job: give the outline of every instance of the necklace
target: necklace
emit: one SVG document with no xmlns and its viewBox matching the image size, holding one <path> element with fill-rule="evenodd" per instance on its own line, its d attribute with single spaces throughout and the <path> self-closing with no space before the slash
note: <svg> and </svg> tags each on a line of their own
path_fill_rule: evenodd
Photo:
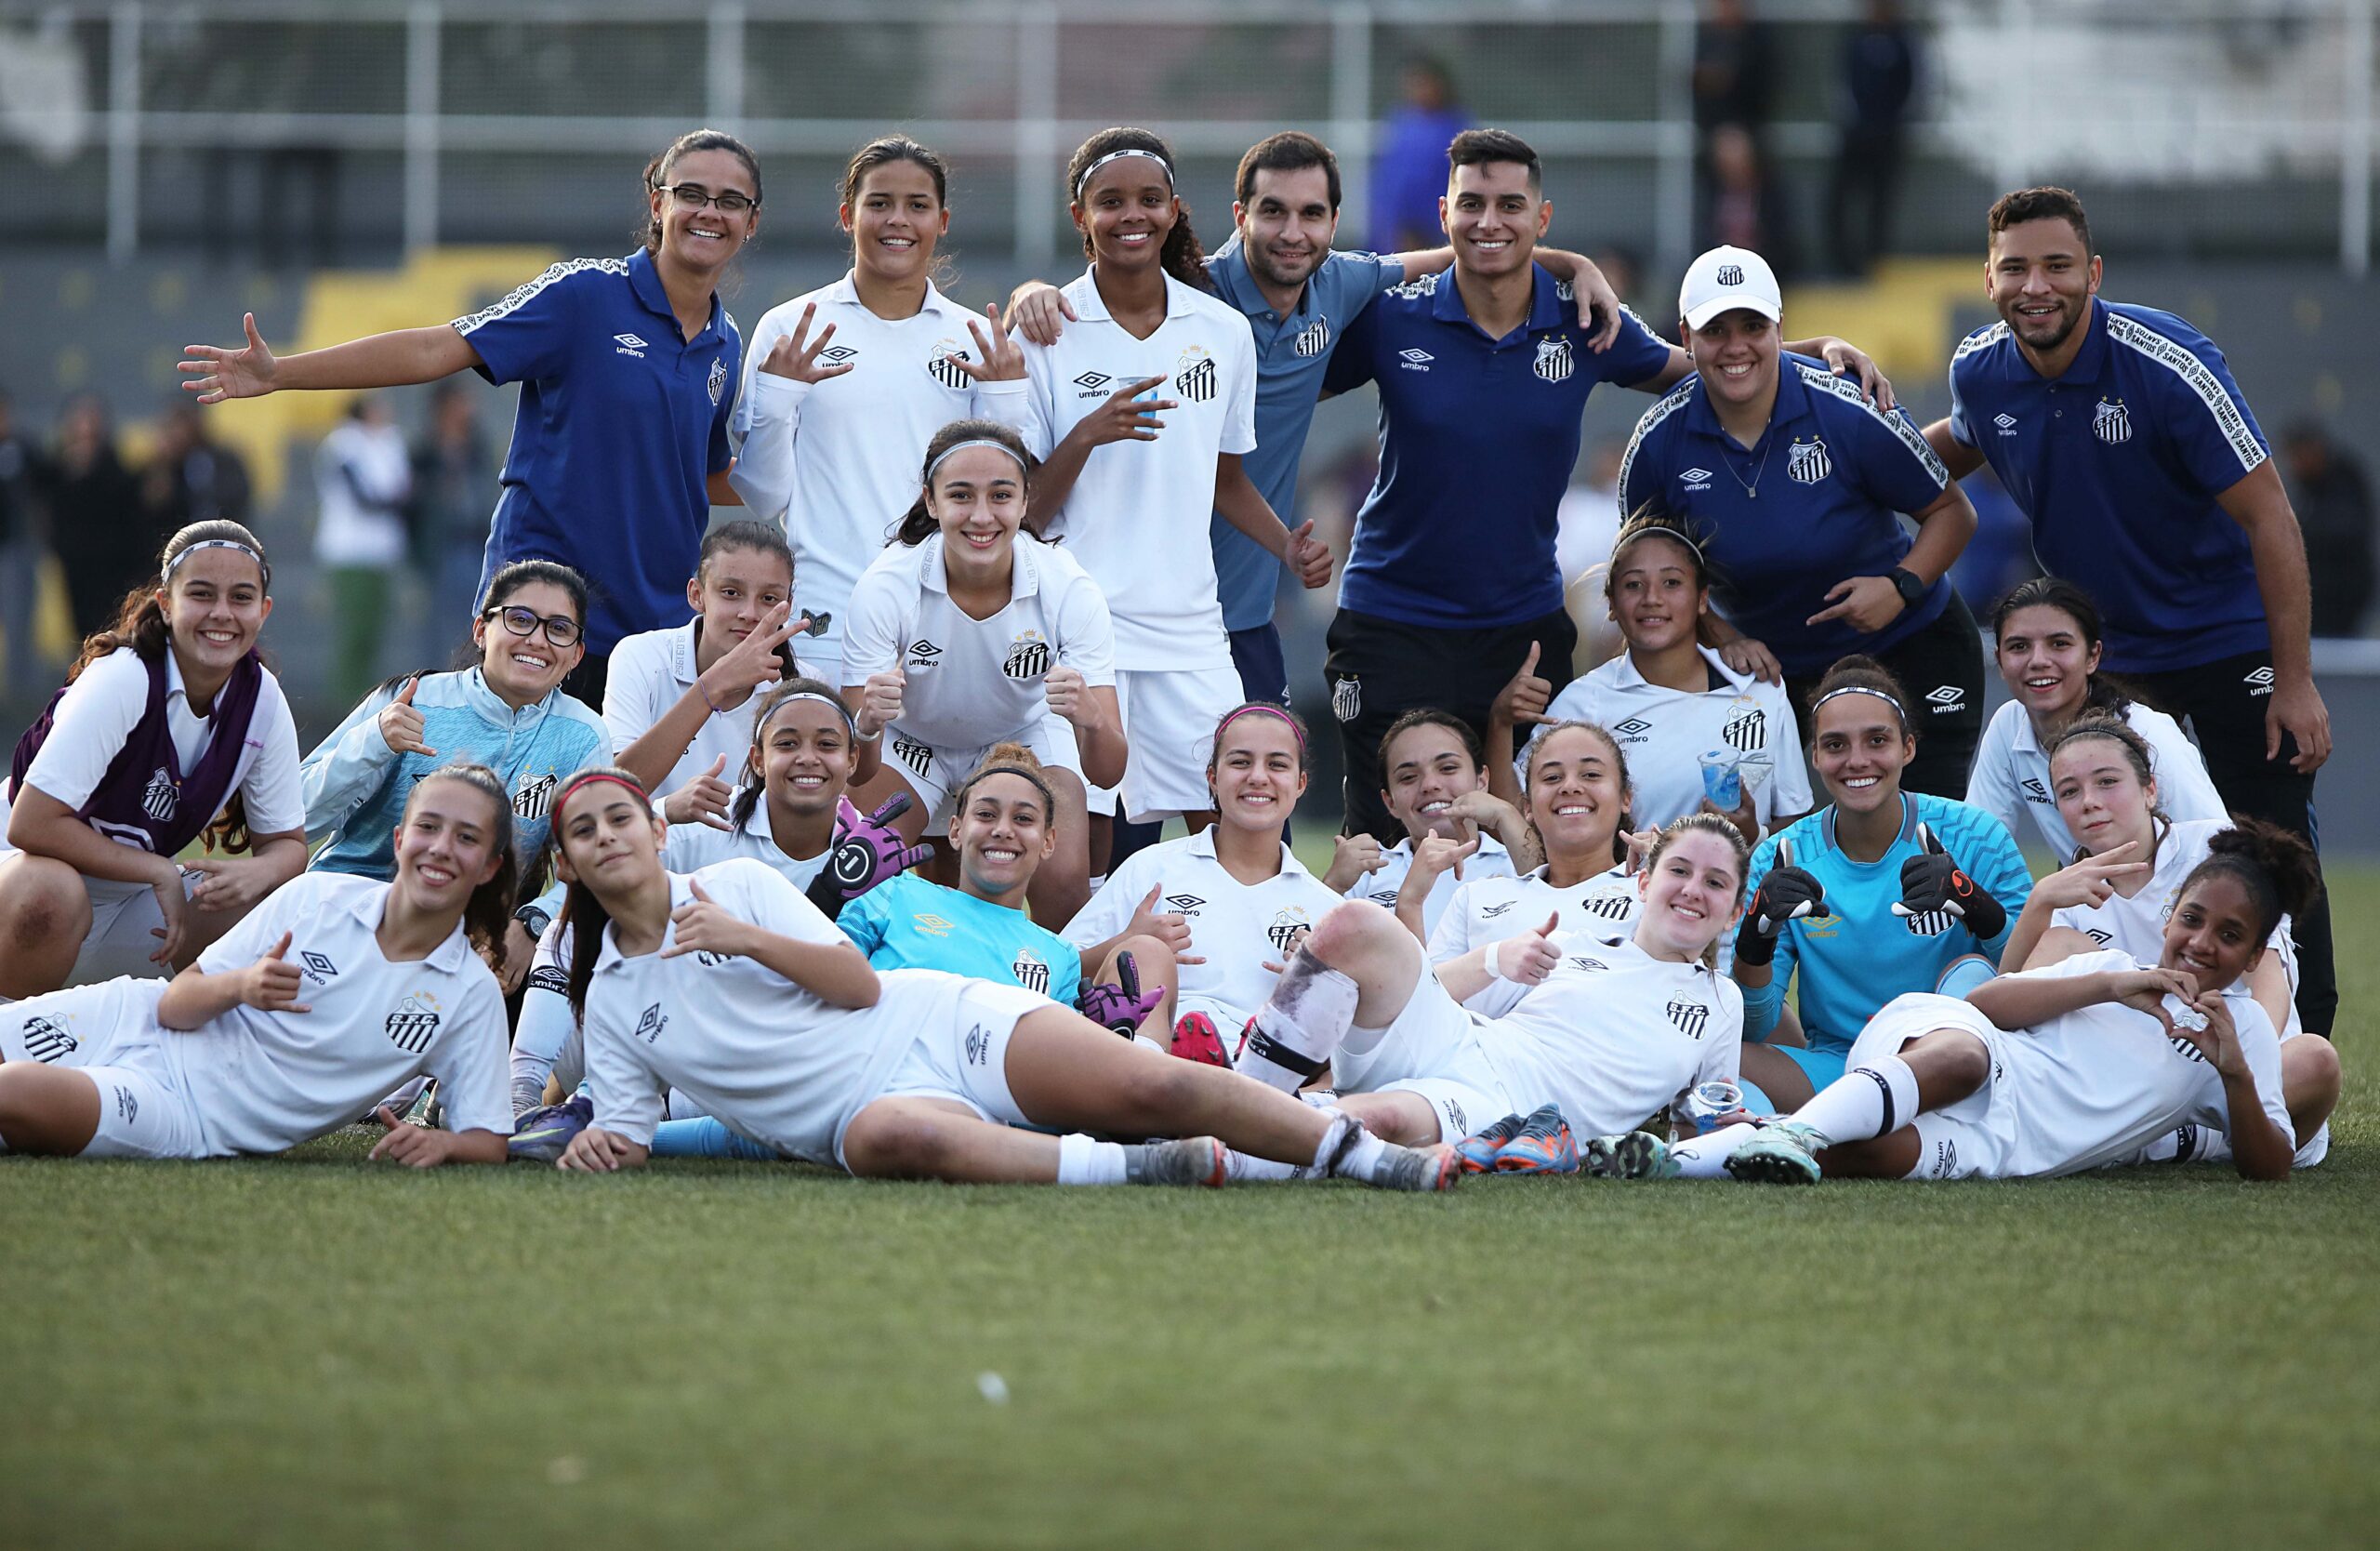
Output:
<svg viewBox="0 0 2380 1551">
<path fill-rule="evenodd" d="M 1765 465 L 1775 444 L 1770 441 L 1762 453 L 1758 467 L 1754 469 L 1752 479 L 1748 482 L 1736 470 L 1731 456 L 1722 447 L 1722 461 L 1732 478 L 1745 489 L 1748 499 L 1757 499 L 1757 484 L 1765 473 Z"/>
</svg>

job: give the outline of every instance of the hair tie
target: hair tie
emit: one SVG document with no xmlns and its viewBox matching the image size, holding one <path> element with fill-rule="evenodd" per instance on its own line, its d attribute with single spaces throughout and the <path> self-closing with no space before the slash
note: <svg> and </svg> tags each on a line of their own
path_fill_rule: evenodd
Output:
<svg viewBox="0 0 2380 1551">
<path fill-rule="evenodd" d="M 1172 165 L 1159 152 L 1139 147 L 1130 147 L 1104 154 L 1087 165 L 1075 182 L 1074 196 L 1078 203 L 1091 176 L 1103 166 L 1126 157 L 1144 157 L 1156 162 L 1165 172 L 1170 186 L 1177 182 Z"/>
<path fill-rule="evenodd" d="M 1306 736 L 1297 722 L 1283 709 L 1264 703 L 1252 703 L 1236 709 L 1225 716 L 1218 725 L 1216 735 L 1218 740 L 1234 721 L 1247 714 L 1269 714 L 1280 720 L 1292 731 L 1302 755 L 1307 752 Z"/>
<path fill-rule="evenodd" d="M 1831 700 L 1848 695 L 1868 695 L 1883 700 L 1893 709 L 1905 732 L 1909 730 L 1910 724 L 1905 709 L 1897 699 L 1884 691 L 1871 686 L 1853 684 L 1840 687 L 1828 692 L 1816 699 L 1811 706 L 1813 720 L 1817 710 Z"/>
<path fill-rule="evenodd" d="M 956 443 L 928 463 L 923 483 L 930 486 L 936 471 L 952 457 L 964 450 L 981 447 L 997 449 L 1017 462 L 1021 473 L 1026 471 L 1025 462 L 1015 449 L 1003 441 L 995 438 L 984 437 L 965 440 Z"/>
</svg>

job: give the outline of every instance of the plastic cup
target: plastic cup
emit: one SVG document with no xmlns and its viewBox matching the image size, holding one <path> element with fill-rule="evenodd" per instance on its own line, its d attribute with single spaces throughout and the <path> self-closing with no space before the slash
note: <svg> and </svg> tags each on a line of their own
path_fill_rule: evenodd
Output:
<svg viewBox="0 0 2380 1551">
<path fill-rule="evenodd" d="M 1713 806 L 1724 812 L 1734 813 L 1742 803 L 1743 789 L 1739 770 L 1739 756 L 1736 751 L 1724 749 L 1705 752 L 1699 758 L 1706 796 Z"/>
</svg>

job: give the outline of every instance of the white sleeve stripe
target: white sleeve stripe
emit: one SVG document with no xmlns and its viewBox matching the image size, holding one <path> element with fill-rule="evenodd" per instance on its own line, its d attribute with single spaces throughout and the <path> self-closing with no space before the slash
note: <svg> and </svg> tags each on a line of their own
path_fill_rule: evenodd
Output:
<svg viewBox="0 0 2380 1551">
<path fill-rule="evenodd" d="M 509 315 L 551 285 L 574 274 L 591 270 L 624 275 L 629 271 L 627 260 L 612 258 L 577 258 L 555 263 L 536 278 L 519 286 L 496 303 L 479 312 L 456 320 L 451 326 L 466 337 L 481 326 Z"/>
<path fill-rule="evenodd" d="M 1888 428 L 1897 440 L 1921 462 L 1938 487 L 1947 487 L 1950 478 L 1947 467 L 1932 449 L 1921 432 L 1900 416 L 1882 410 L 1867 401 L 1858 384 L 1831 371 L 1795 364 L 1805 384 L 1825 391 L 1855 405 Z"/>
<path fill-rule="evenodd" d="M 2129 317 L 2110 311 L 2107 316 L 2109 338 L 2171 370 L 2202 402 L 2241 463 L 2243 474 L 2256 470 L 2269 457 L 2252 431 L 2246 414 L 2206 364 L 2186 346 Z"/>
<path fill-rule="evenodd" d="M 1671 391 L 1646 412 L 1635 427 L 1623 456 L 1617 481 L 1623 519 L 1627 516 L 1628 479 L 1641 444 L 1648 432 L 1685 405 L 1694 391 L 1695 384 L 1684 384 Z"/>
<path fill-rule="evenodd" d="M 1968 355 L 2001 342 L 2009 337 L 2009 328 L 2004 319 L 1980 330 L 1963 340 L 1955 350 L 1951 362 L 1952 366 Z"/>
</svg>

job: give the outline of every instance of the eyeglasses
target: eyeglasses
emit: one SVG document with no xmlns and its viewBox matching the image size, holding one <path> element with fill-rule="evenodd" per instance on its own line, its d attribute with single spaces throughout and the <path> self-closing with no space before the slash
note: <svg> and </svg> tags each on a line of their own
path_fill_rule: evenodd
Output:
<svg viewBox="0 0 2380 1551">
<path fill-rule="evenodd" d="M 714 194 L 698 184 L 686 183 L 668 187 L 666 191 L 680 206 L 690 211 L 698 211 L 713 204 L 724 214 L 736 215 L 757 207 L 760 200 L 731 190 Z"/>
<path fill-rule="evenodd" d="M 516 637 L 528 638 L 542 626 L 547 641 L 555 647 L 565 649 L 578 642 L 583 632 L 579 623 L 566 616 L 539 616 L 528 608 L 496 606 L 483 611 L 482 619 L 498 618 L 507 631 Z"/>
</svg>

